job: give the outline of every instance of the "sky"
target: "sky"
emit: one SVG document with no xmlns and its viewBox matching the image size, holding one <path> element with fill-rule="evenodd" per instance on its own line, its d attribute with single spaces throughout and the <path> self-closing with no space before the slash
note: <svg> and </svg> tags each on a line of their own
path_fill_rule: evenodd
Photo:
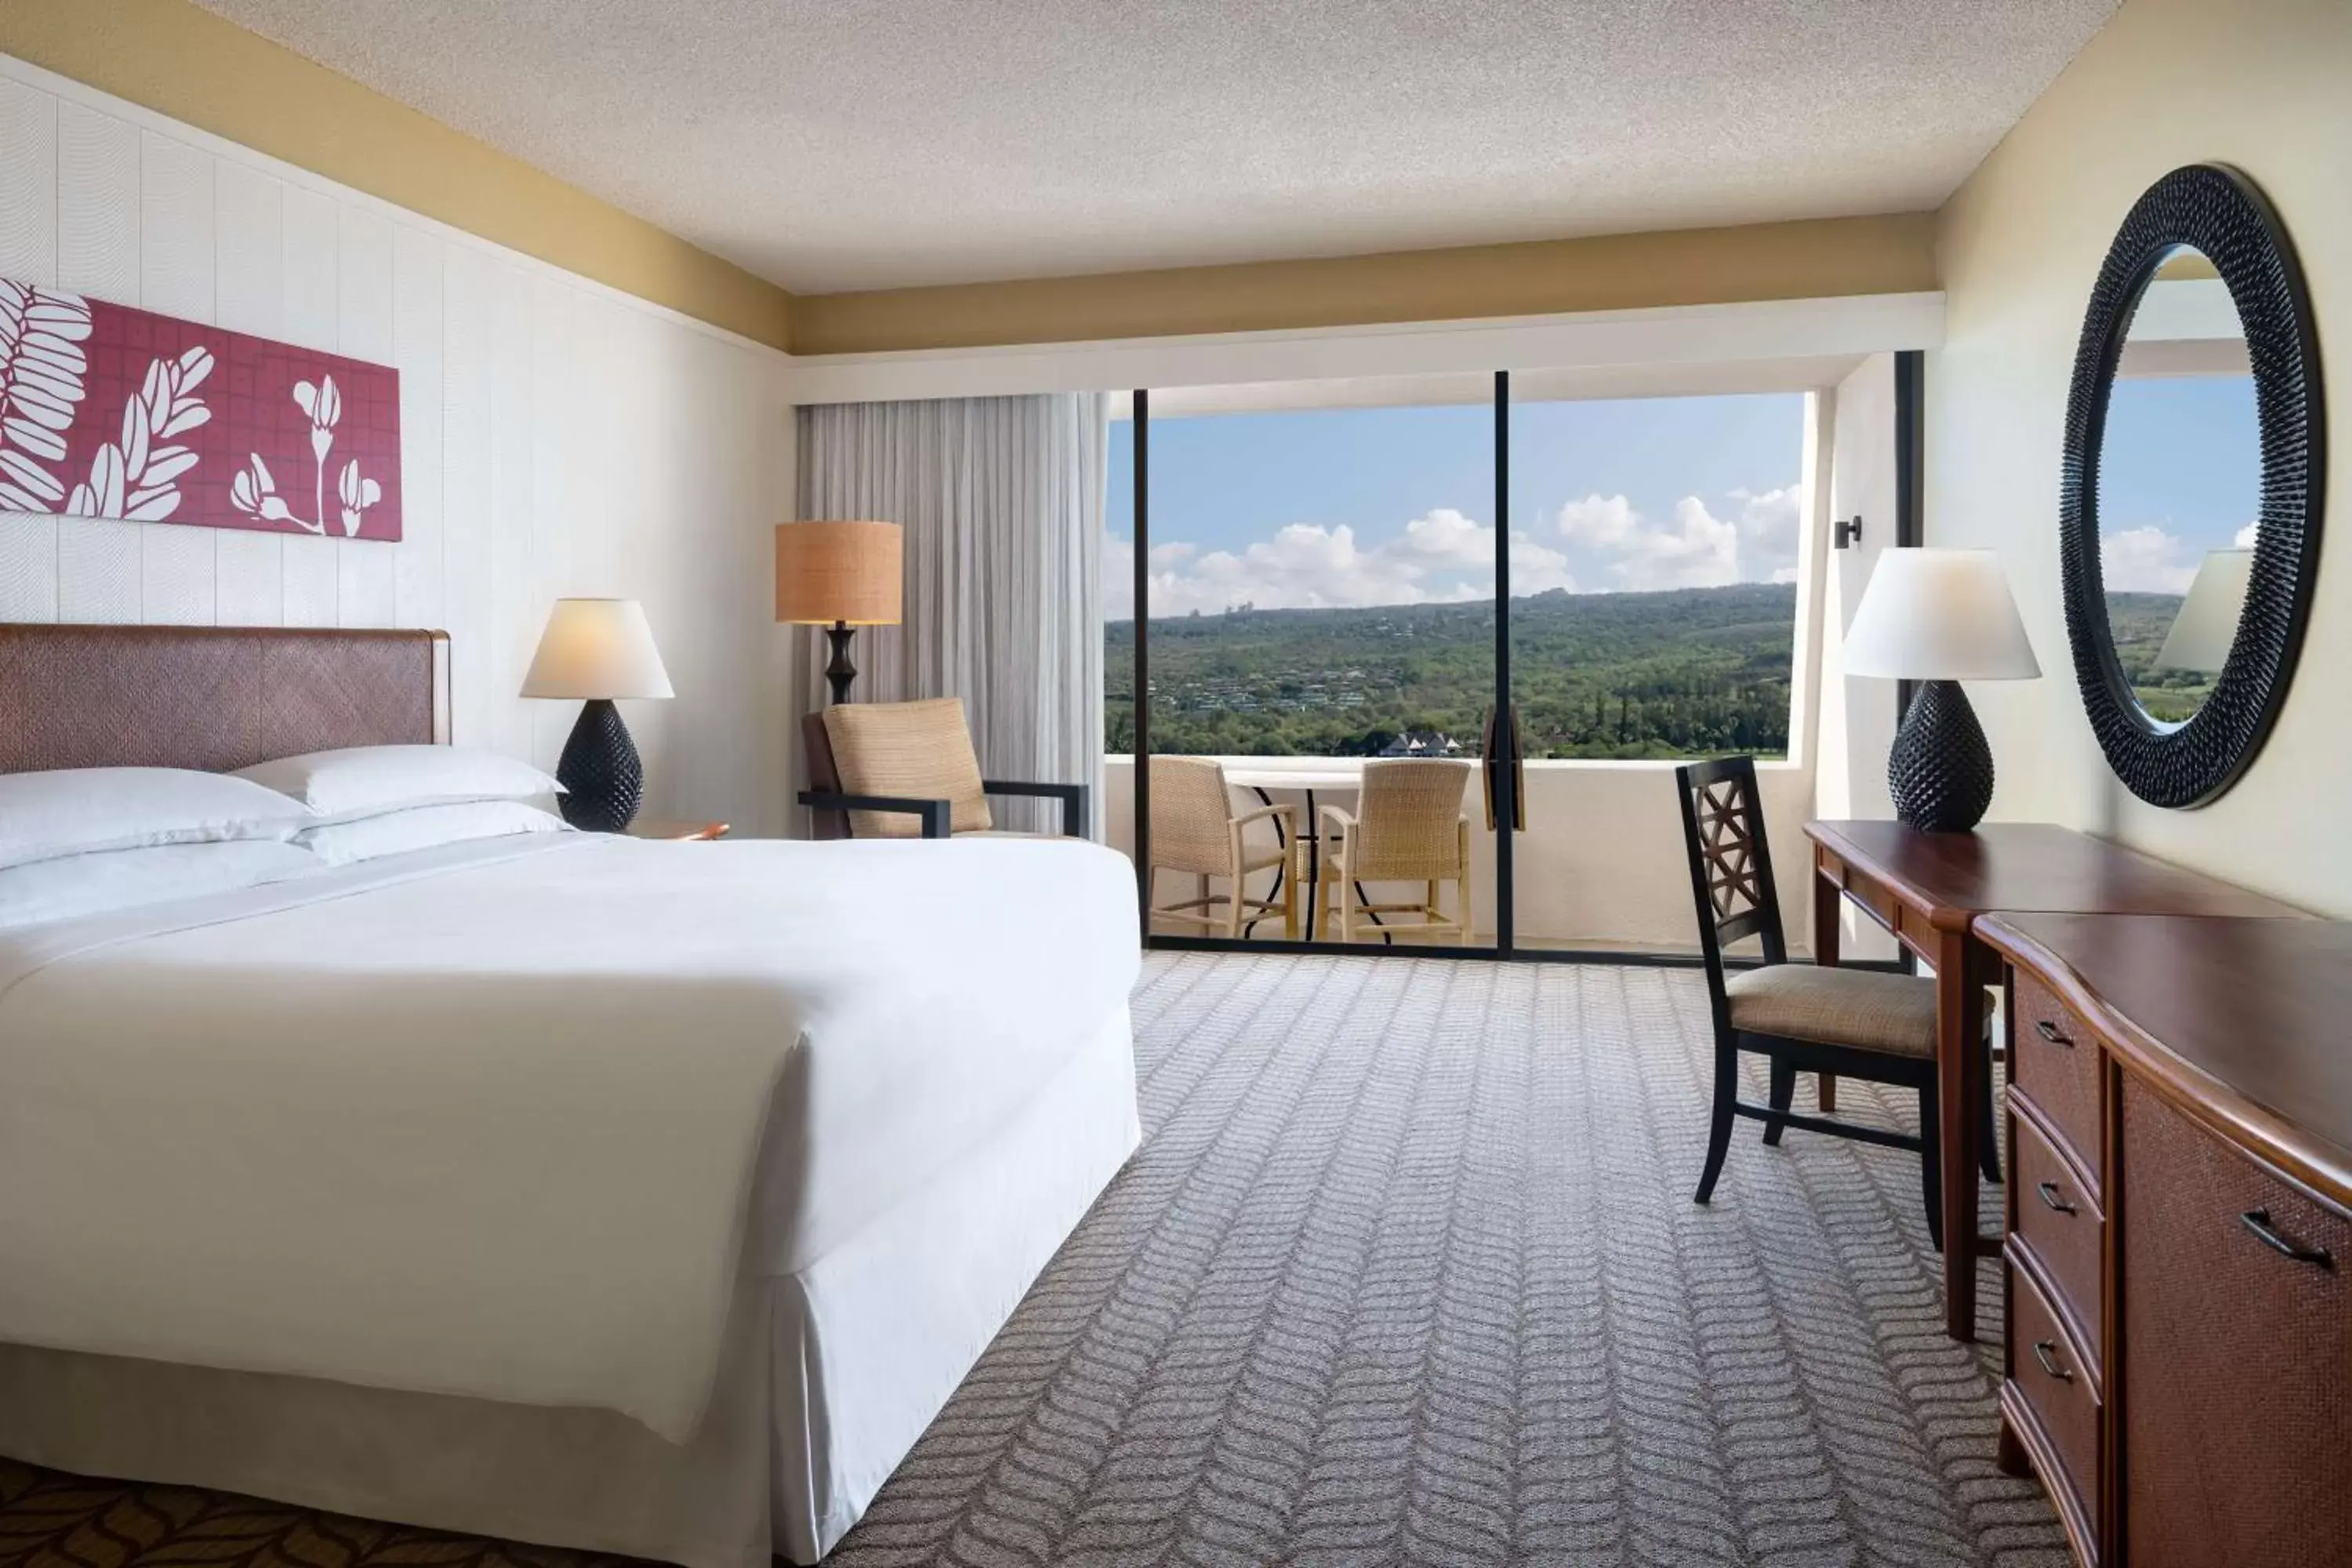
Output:
<svg viewBox="0 0 2352 1568">
<path fill-rule="evenodd" d="M 1154 419 L 1151 426 L 1152 613 L 1419 603 L 1491 596 L 1495 554 L 1492 410 L 1487 405 L 1270 412 Z M 1804 397 L 1797 393 L 1752 395 L 1518 404 L 1512 408 L 1512 592 L 1660 589 L 1793 578 L 1798 551 Z M 1104 577 L 1107 617 L 1132 616 L 1132 424 L 1113 424 Z"/>
<path fill-rule="evenodd" d="M 2206 552 L 2251 544 L 2261 496 L 2259 430 L 2251 376 L 2121 377 L 2114 386 L 2099 469 L 2102 579 L 2107 591 L 2184 594 Z"/>
</svg>

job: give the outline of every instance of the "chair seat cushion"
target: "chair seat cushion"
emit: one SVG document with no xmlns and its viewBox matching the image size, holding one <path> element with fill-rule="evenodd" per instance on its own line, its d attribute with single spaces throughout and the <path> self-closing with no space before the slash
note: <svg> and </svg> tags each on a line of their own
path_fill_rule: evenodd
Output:
<svg viewBox="0 0 2352 1568">
<path fill-rule="evenodd" d="M 1934 1056 L 1936 1035 L 1936 987 L 1932 979 L 1805 963 L 1780 963 L 1734 973 L 1726 980 L 1731 1025 L 1741 1031 L 1926 1058 Z"/>
</svg>

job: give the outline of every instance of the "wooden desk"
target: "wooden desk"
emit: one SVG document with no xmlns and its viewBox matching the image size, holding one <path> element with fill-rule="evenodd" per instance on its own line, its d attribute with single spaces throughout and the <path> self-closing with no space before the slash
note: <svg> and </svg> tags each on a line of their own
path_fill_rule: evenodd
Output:
<svg viewBox="0 0 2352 1568">
<path fill-rule="evenodd" d="M 2039 1472 L 2057 1505 L 2080 1563 L 2148 1568 L 2294 1568 L 2352 1563 L 2352 1058 L 2344 1037 L 2352 1010 L 2352 922 L 2013 913 L 1979 920 L 1976 935 L 2009 962 L 2013 1175 L 2007 1196 L 2007 1319 L 2000 1465 L 2011 1473 Z"/>
<path fill-rule="evenodd" d="M 1986 1023 L 1985 988 L 2000 981 L 1999 959 L 1973 933 L 1978 916 L 2002 911 L 2271 917 L 2301 916 L 2291 907 L 2076 831 L 2047 824 L 1986 824 L 1971 833 L 1927 834 L 1891 821 L 1812 821 L 1804 829 L 1814 845 L 1813 954 L 1816 963 L 1836 963 L 1839 952 L 1839 893 L 1850 898 L 1936 973 L 1947 1331 L 1958 1341 L 1976 1337 L 1975 1258 L 2000 1254 L 2000 1239 L 1978 1234 L 1979 1100 L 1990 1091 L 1982 1037 Z"/>
</svg>

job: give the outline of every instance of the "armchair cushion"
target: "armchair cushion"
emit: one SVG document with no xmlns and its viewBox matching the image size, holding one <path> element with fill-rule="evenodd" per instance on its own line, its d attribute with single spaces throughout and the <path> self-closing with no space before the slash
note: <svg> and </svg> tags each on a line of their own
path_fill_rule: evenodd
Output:
<svg viewBox="0 0 2352 1568">
<path fill-rule="evenodd" d="M 950 803 L 951 833 L 985 831 L 993 826 L 961 699 L 947 698 L 898 703 L 836 704 L 824 710 L 824 720 L 842 791 L 847 794 L 944 799 Z M 903 814 L 856 811 L 849 813 L 854 837 L 919 837 L 919 820 Z"/>
<path fill-rule="evenodd" d="M 1731 1025 L 1741 1031 L 1917 1058 L 1933 1058 L 1936 1039 L 1936 983 L 1927 978 L 1803 963 L 1779 963 L 1733 973 L 1725 982 Z"/>
</svg>

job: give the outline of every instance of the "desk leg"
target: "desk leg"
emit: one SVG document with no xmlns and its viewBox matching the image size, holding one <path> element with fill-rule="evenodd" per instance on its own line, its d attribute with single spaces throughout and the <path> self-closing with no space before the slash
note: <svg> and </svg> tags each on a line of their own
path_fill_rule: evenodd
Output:
<svg viewBox="0 0 2352 1568">
<path fill-rule="evenodd" d="M 1813 889 L 1811 941 L 1814 963 L 1835 967 L 1840 961 L 1840 902 L 1843 891 L 1838 882 L 1821 872 L 1817 866 Z M 1836 1106 L 1836 1079 L 1832 1073 L 1818 1074 L 1817 1104 L 1823 1114 L 1834 1112 Z"/>
<path fill-rule="evenodd" d="M 1940 1127 L 1932 1132 L 1940 1139 L 1947 1331 L 1950 1338 L 1966 1342 L 1976 1339 L 1979 1099 L 1985 1092 L 1985 1057 L 1981 1045 L 1985 1021 L 1984 994 L 1967 931 L 1942 931 L 1935 961 L 1937 1011 L 1937 1047 Z"/>
</svg>

